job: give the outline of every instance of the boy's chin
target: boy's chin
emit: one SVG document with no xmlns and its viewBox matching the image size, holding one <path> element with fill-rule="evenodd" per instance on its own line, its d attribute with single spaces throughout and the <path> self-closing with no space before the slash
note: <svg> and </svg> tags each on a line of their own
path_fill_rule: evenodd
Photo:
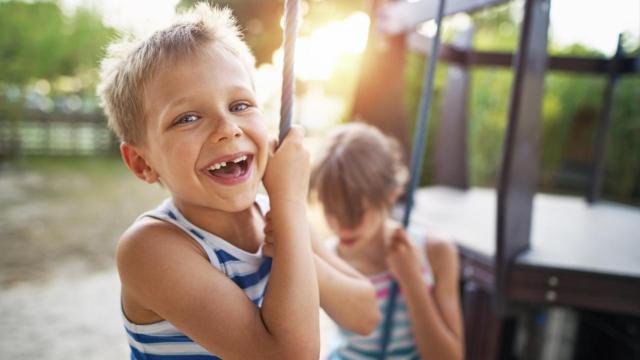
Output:
<svg viewBox="0 0 640 360">
<path fill-rule="evenodd" d="M 236 197 L 231 201 L 225 201 L 221 204 L 219 204 L 218 208 L 223 211 L 232 213 L 244 211 L 251 208 L 255 202 L 257 191 L 254 191 L 250 194 L 245 194 L 241 197 Z"/>
</svg>

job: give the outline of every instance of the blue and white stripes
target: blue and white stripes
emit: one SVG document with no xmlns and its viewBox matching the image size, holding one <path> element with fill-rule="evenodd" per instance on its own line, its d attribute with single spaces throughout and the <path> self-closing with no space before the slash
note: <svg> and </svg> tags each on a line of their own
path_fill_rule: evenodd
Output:
<svg viewBox="0 0 640 360">
<path fill-rule="evenodd" d="M 157 208 L 138 217 L 153 217 L 173 224 L 182 230 L 198 242 L 206 252 L 211 264 L 223 273 L 242 289 L 247 296 L 256 306 L 261 307 L 269 277 L 272 263 L 270 258 L 263 256 L 260 249 L 257 253 L 249 253 L 236 247 L 216 236 L 199 228 L 188 221 L 178 210 L 171 199 L 167 199 Z M 131 353 L 131 359 L 150 360 L 174 360 L 220 359 L 211 354 L 167 321 L 146 325 L 140 325 L 132 323 L 123 315 Z M 267 197 L 259 194 L 256 201 L 262 213 L 266 214 L 269 206 Z"/>
<path fill-rule="evenodd" d="M 390 335 L 390 340 L 385 359 L 393 360 L 406 359 L 412 360 L 420 358 L 414 339 L 406 303 L 401 291 L 397 296 L 393 317 L 393 328 Z M 329 356 L 328 360 L 351 360 L 380 359 L 381 355 L 380 337 L 382 336 L 383 323 L 381 322 L 373 333 L 368 336 L 362 336 L 340 328 L 343 341 Z M 369 277 L 375 288 L 378 303 L 381 313 L 385 314 L 388 304 L 391 277 L 389 272 Z M 426 265 L 423 270 L 424 286 L 431 287 L 433 283 L 430 268 Z"/>
<path fill-rule="evenodd" d="M 163 360 L 176 359 L 185 360 L 206 359 L 210 360 L 219 358 L 212 355 L 189 338 L 177 330 L 169 322 L 162 322 L 149 325 L 139 325 L 133 324 L 125 319 L 125 326 L 128 336 L 131 353 L 131 359 L 142 360 Z"/>
</svg>

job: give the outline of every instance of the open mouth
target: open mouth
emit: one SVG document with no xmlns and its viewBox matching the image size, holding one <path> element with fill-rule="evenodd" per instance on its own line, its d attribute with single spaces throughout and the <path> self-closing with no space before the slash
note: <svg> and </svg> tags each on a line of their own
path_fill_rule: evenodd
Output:
<svg viewBox="0 0 640 360">
<path fill-rule="evenodd" d="M 240 155 L 235 155 L 224 160 L 214 163 L 207 168 L 206 172 L 214 178 L 214 179 L 223 183 L 234 183 L 238 181 L 242 181 L 249 176 L 253 155 L 247 154 L 238 154 Z"/>
<path fill-rule="evenodd" d="M 355 243 L 357 240 L 357 238 L 355 237 L 340 237 L 339 240 L 341 244 L 349 246 L 355 244 Z"/>
</svg>

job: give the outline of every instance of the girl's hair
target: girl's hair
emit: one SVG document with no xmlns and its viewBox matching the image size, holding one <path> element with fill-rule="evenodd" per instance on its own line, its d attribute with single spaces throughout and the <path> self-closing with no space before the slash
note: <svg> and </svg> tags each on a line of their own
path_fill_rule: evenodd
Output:
<svg viewBox="0 0 640 360">
<path fill-rule="evenodd" d="M 314 164 L 311 176 L 311 188 L 317 190 L 317 195 L 327 213 L 335 216 L 341 226 L 352 228 L 357 226 L 361 221 L 366 208 L 389 208 L 392 204 L 394 194 L 404 186 L 408 173 L 402 159 L 402 152 L 397 141 L 385 135 L 375 127 L 358 122 L 338 127 L 332 131 Z"/>
<path fill-rule="evenodd" d="M 205 54 L 211 45 L 228 51 L 239 59 L 253 77 L 255 61 L 248 47 L 243 41 L 235 20 L 229 9 L 215 8 L 201 2 L 194 8 L 176 17 L 172 23 L 166 27 L 156 31 L 149 36 L 136 39 L 124 38 L 113 42 L 108 48 L 106 54 L 101 63 L 100 80 L 97 91 L 108 120 L 109 125 L 122 141 L 132 144 L 144 143 L 145 115 L 143 97 L 145 86 L 162 67 L 167 66 L 187 56 Z"/>
</svg>

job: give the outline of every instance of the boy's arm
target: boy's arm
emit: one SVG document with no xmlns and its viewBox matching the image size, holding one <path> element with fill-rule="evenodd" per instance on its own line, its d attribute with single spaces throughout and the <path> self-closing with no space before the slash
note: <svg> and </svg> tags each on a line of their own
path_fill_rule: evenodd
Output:
<svg viewBox="0 0 640 360">
<path fill-rule="evenodd" d="M 422 358 L 447 359 L 462 359 L 464 355 L 463 346 L 463 335 L 458 288 L 458 259 L 455 247 L 448 243 L 441 241 L 429 241 L 428 246 L 428 254 L 435 281 L 435 288 L 431 291 L 424 283 L 420 261 L 416 249 L 407 241 L 405 233 L 403 241 L 394 241 L 389 252 L 394 253 L 395 259 L 389 265 L 404 295 L 417 347 Z"/>
<path fill-rule="evenodd" d="M 278 358 L 286 357 L 299 358 L 318 358 L 320 346 L 319 321 L 319 295 L 317 279 L 309 235 L 306 200 L 309 181 L 309 154 L 302 144 L 304 133 L 301 127 L 293 125 L 277 150 L 270 156 L 268 165 L 263 178 L 263 183 L 270 197 L 274 241 L 271 274 L 260 314 L 267 330 L 277 339 L 278 343 L 292 352 L 279 355 Z"/>
<path fill-rule="evenodd" d="M 323 246 L 317 236 L 312 231 L 311 236 L 320 293 L 320 305 L 337 324 L 344 328 L 362 335 L 369 335 L 377 326 L 381 317 L 376 300 L 375 290 L 372 284 L 366 278 L 337 256 Z"/>
<path fill-rule="evenodd" d="M 292 332 L 277 326 L 274 322 L 290 323 L 274 317 L 273 309 L 258 309 L 237 285 L 211 265 L 199 245 L 180 230 L 160 222 L 150 223 L 146 222 L 136 225 L 124 235 L 119 244 L 117 254 L 117 262 L 124 293 L 138 304 L 171 323 L 211 353 L 225 359 L 300 358 L 318 358 L 308 341 L 290 341 L 286 338 Z M 271 290 L 272 294 L 265 297 L 265 301 L 278 292 Z M 288 306 L 286 300 L 280 305 Z"/>
<path fill-rule="evenodd" d="M 296 356 L 304 358 L 301 354 L 310 354 L 309 349 L 319 350 L 319 307 L 318 286 L 315 269 L 313 265 L 313 255 L 310 245 L 307 221 L 297 222 L 291 220 L 306 212 L 306 205 L 304 201 L 298 203 L 292 202 L 280 204 L 271 200 L 271 210 L 275 238 L 273 260 L 269 282 L 262 306 L 261 315 L 269 332 L 273 334 L 278 334 L 283 345 L 290 343 L 297 343 L 303 351 Z M 295 359 L 296 352 L 291 353 Z M 317 352 L 313 357 L 317 358 Z"/>
<path fill-rule="evenodd" d="M 354 269 L 350 265 L 323 246 L 312 228 L 310 234 L 314 256 L 314 261 L 318 279 L 320 298 L 320 305 L 337 324 L 344 328 L 362 335 L 368 335 L 375 329 L 381 318 L 377 304 L 375 290 L 370 281 Z M 271 221 L 271 213 L 266 213 L 265 244 L 263 248 L 263 254 L 271 256 L 273 252 L 273 235 Z"/>
<path fill-rule="evenodd" d="M 319 301 L 318 288 L 306 217 L 306 195 L 308 183 L 309 155 L 302 146 L 302 130 L 293 126 L 279 149 L 271 155 L 263 181 L 271 199 L 275 240 L 271 272 L 262 307 L 258 309 L 234 282 L 212 266 L 192 239 L 180 231 L 163 223 L 145 226 L 135 226 L 120 242 L 117 257 L 123 288 L 137 303 L 170 322 L 210 352 L 225 359 L 317 359 L 319 354 Z M 303 221 L 293 221 L 303 215 Z"/>
</svg>

